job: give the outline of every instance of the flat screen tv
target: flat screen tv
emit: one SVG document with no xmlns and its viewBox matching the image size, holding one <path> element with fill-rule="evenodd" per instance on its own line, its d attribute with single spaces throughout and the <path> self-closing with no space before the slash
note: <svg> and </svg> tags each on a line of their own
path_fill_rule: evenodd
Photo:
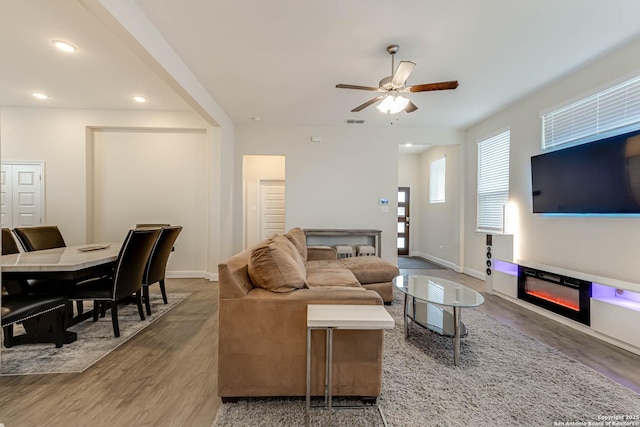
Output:
<svg viewBox="0 0 640 427">
<path fill-rule="evenodd" d="M 532 189 L 533 213 L 576 214 L 640 214 L 640 130 L 556 151 L 531 157 Z"/>
</svg>

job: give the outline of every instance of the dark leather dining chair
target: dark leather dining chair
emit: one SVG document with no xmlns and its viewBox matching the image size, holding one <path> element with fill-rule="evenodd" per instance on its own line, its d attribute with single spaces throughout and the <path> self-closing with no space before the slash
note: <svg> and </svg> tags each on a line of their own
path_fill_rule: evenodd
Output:
<svg viewBox="0 0 640 427">
<path fill-rule="evenodd" d="M 5 255 L 19 253 L 19 249 L 16 242 L 10 229 L 2 226 L 2 255 Z"/>
<path fill-rule="evenodd" d="M 17 227 L 12 230 L 26 253 L 34 251 L 66 247 L 64 239 L 58 227 L 56 226 L 32 226 L 28 227 Z M 46 293 L 51 289 L 51 285 L 46 283 L 42 280 L 37 280 L 33 281 L 29 281 L 30 287 L 30 292 L 41 293 Z M 79 315 L 83 313 L 83 304 L 81 300 L 75 304 Z"/>
<path fill-rule="evenodd" d="M 169 256 L 173 248 L 174 244 L 182 230 L 182 226 L 168 226 L 162 228 L 159 236 L 155 244 L 145 268 L 142 284 L 143 286 L 143 294 L 147 315 L 151 315 L 149 292 L 149 286 L 158 282 L 159 284 L 164 304 L 168 303 L 165 287 L 165 281 L 166 267 Z"/>
<path fill-rule="evenodd" d="M 55 345 L 58 348 L 63 346 L 64 330 L 63 322 L 65 305 L 65 298 L 61 296 L 31 295 L 17 294 L 19 295 L 3 295 L 0 314 L 2 327 L 4 332 L 4 345 L 8 348 L 13 346 L 17 341 L 13 334 L 13 325 L 19 323 L 31 320 L 39 321 L 42 315 L 55 311 L 56 319 L 54 326 Z M 38 335 L 31 337 L 38 343 Z M 39 328 L 37 327 L 33 329 L 37 332 Z"/>
<path fill-rule="evenodd" d="M 69 296 L 69 300 L 78 301 L 94 301 L 93 320 L 97 321 L 100 308 L 103 304 L 110 303 L 114 336 L 119 338 L 120 334 L 118 319 L 118 302 L 129 299 L 134 293 L 141 321 L 145 319 L 142 306 L 141 289 L 144 270 L 154 245 L 162 229 L 156 228 L 130 229 L 121 248 L 112 274 L 108 276 L 85 281 L 74 287 Z"/>
<path fill-rule="evenodd" d="M 2 226 L 2 255 L 6 255 L 15 254 L 20 252 L 16 242 L 10 229 Z M 21 293 L 23 286 L 21 286 L 19 281 L 13 280 L 3 280 L 2 286 L 3 294 L 1 295 L 5 295 L 8 293 L 12 294 Z"/>
<path fill-rule="evenodd" d="M 46 279 L 34 279 L 30 280 L 3 280 L 3 287 L 7 290 L 9 294 L 17 294 L 21 293 L 27 295 L 50 295 L 56 288 L 52 282 Z M 10 229 L 3 227 L 2 230 L 2 255 L 7 255 L 21 253 Z"/>
<path fill-rule="evenodd" d="M 20 227 L 14 228 L 14 232 L 18 240 L 26 252 L 56 248 L 67 247 L 58 226 L 34 226 L 32 227 Z"/>
</svg>

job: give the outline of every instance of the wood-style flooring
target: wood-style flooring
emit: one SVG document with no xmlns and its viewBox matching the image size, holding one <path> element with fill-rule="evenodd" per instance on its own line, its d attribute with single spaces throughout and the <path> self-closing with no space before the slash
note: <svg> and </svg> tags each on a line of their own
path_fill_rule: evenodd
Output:
<svg viewBox="0 0 640 427">
<path fill-rule="evenodd" d="M 56 426 L 72 427 L 169 426 L 211 426 L 220 403 L 217 394 L 217 283 L 198 279 L 168 279 L 166 285 L 167 292 L 192 292 L 188 298 L 83 373 L 0 377 L 0 422 L 7 427 Z M 98 321 L 111 322 L 108 315 Z M 152 286 L 150 292 L 158 292 L 158 286 Z"/>
<path fill-rule="evenodd" d="M 497 296 L 484 293 L 485 283 L 470 276 L 443 269 L 413 270 L 401 270 L 401 274 L 420 274 L 436 276 L 452 280 L 482 292 L 486 302 L 479 307 L 481 311 L 541 342 L 562 352 L 608 377 L 634 391 L 640 394 L 640 356 L 555 321 L 547 317 L 527 309 Z"/>
<path fill-rule="evenodd" d="M 0 422 L 7 427 L 55 426 L 91 426 L 95 427 L 144 426 L 176 426 L 211 427 L 220 403 L 216 395 L 217 379 L 217 283 L 196 279 L 169 279 L 166 286 L 169 292 L 192 292 L 191 296 L 148 327 L 83 373 L 0 377 Z M 640 357 L 599 340 L 497 297 L 485 294 L 485 303 L 480 309 L 495 318 L 563 352 L 633 390 L 640 393 Z M 452 271 L 430 269 L 426 270 L 406 270 L 402 273 L 437 275 L 457 281 L 480 291 L 484 290 L 484 282 Z M 99 321 L 110 321 L 108 317 Z"/>
</svg>

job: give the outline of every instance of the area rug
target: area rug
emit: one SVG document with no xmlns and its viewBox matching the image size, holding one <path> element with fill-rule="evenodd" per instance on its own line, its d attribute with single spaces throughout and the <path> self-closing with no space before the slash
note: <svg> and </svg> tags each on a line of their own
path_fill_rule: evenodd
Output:
<svg viewBox="0 0 640 427">
<path fill-rule="evenodd" d="M 56 349 L 54 344 L 38 344 L 20 345 L 9 348 L 2 347 L 0 354 L 0 375 L 17 375 L 82 372 L 159 318 L 189 296 L 190 293 L 167 294 L 168 304 L 164 304 L 160 294 L 151 294 L 150 300 L 152 315 L 140 321 L 136 304 L 121 305 L 118 309 L 120 333 L 120 337 L 114 338 L 110 312 L 96 322 L 89 319 L 67 329 L 78 334 L 77 341 Z M 16 326 L 16 334 L 22 333 Z"/>
<path fill-rule="evenodd" d="M 416 326 L 407 342 L 403 336 L 402 305 L 397 295 L 394 304 L 387 308 L 396 321 L 395 329 L 385 332 L 385 340 L 382 393 L 379 401 L 389 426 L 542 426 L 565 425 L 606 425 L 607 420 L 625 421 L 625 417 L 640 416 L 640 395 L 624 387 L 556 350 L 537 341 L 475 309 L 463 309 L 463 320 L 469 328 L 469 335 L 461 341 L 461 366 L 453 366 L 453 341 Z M 247 399 L 222 405 L 213 426 L 291 426 L 304 424 L 304 398 L 298 399 Z M 341 410 L 333 412 L 333 426 L 382 426 L 380 415 L 373 408 L 366 410 Z M 325 410 L 312 410 L 311 425 L 324 425 Z"/>
<path fill-rule="evenodd" d="M 421 258 L 416 257 L 398 256 L 398 267 L 401 269 L 443 269 L 443 267 Z"/>
</svg>

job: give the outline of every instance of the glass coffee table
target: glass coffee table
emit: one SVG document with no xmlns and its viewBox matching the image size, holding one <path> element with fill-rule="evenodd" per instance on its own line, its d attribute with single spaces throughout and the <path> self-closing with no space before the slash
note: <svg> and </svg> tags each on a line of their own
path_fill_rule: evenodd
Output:
<svg viewBox="0 0 640 427">
<path fill-rule="evenodd" d="M 483 296 L 476 291 L 453 281 L 431 276 L 419 275 L 405 275 L 395 277 L 393 281 L 394 285 L 405 294 L 404 313 L 404 324 L 405 340 L 409 337 L 411 327 L 413 323 L 444 336 L 453 337 L 454 341 L 454 364 L 458 367 L 460 356 L 460 339 L 468 334 L 468 330 L 461 320 L 461 309 L 465 307 L 475 307 L 481 305 L 484 301 Z M 453 307 L 453 313 L 445 309 L 445 307 Z"/>
</svg>

